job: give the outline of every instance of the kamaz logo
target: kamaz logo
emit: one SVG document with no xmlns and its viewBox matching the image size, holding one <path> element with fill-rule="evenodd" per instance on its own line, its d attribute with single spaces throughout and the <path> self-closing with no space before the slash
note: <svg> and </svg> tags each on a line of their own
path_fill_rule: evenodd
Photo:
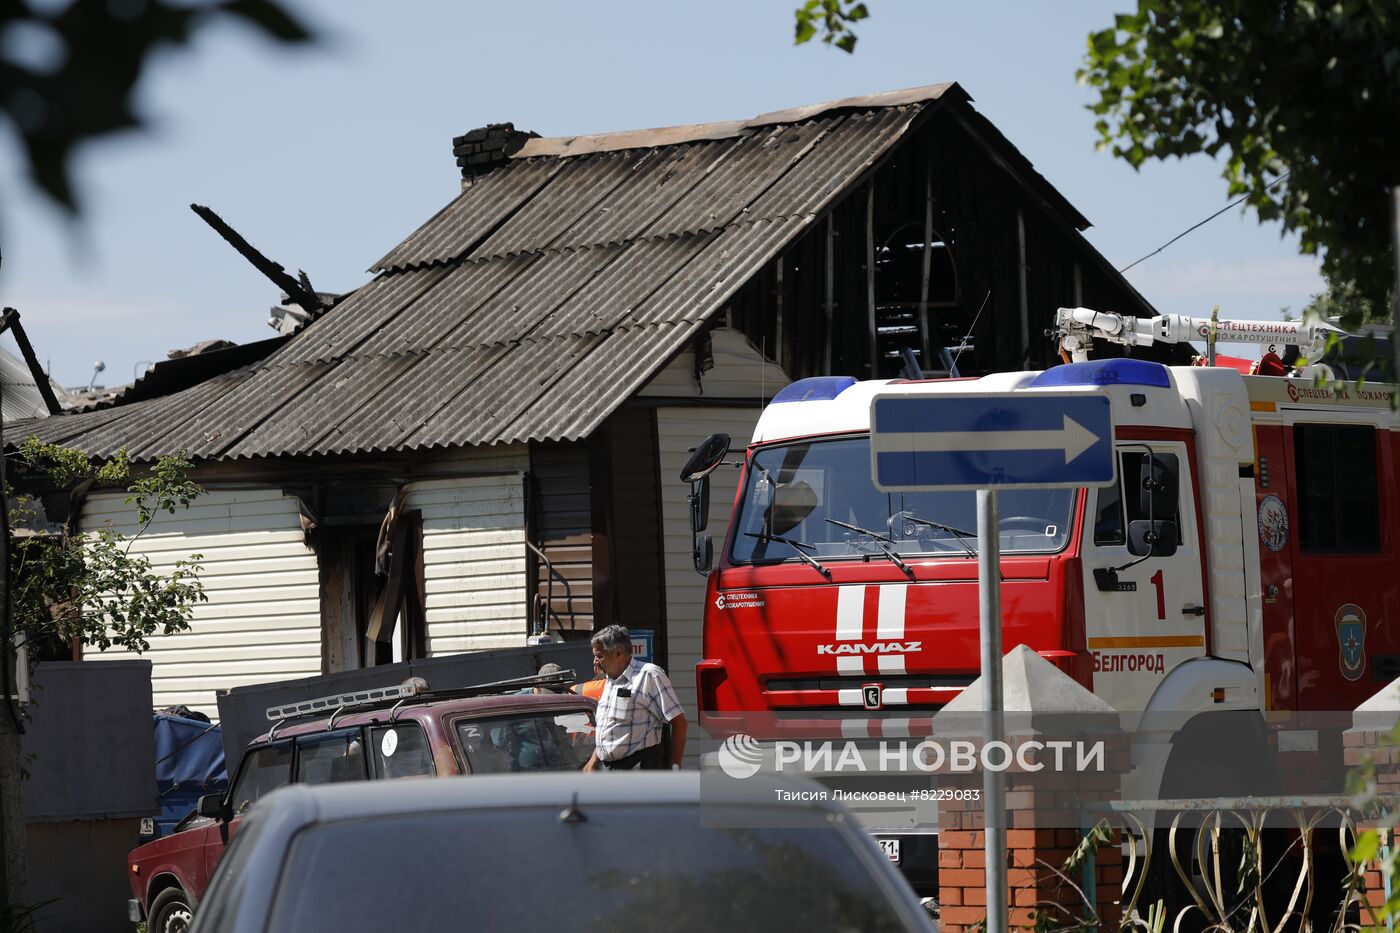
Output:
<svg viewBox="0 0 1400 933">
<path fill-rule="evenodd" d="M 846 643 L 824 644 L 817 646 L 817 654 L 822 655 L 860 655 L 910 653 L 921 651 L 922 642 L 918 641 L 861 643 Z"/>
</svg>

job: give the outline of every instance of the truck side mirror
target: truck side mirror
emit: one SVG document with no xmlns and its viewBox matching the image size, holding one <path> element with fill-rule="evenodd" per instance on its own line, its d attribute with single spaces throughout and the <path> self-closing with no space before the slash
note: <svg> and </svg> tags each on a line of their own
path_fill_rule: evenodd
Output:
<svg viewBox="0 0 1400 933">
<path fill-rule="evenodd" d="M 694 567 L 697 572 L 703 575 L 709 572 L 713 556 L 713 549 L 711 536 L 706 533 L 695 538 L 693 548 L 693 555 Z"/>
<path fill-rule="evenodd" d="M 709 480 L 707 474 L 691 482 L 691 491 L 689 496 L 690 522 L 693 533 L 697 534 L 707 527 L 710 498 L 709 493 Z"/>
<path fill-rule="evenodd" d="M 1129 552 L 1137 556 L 1172 557 L 1177 552 L 1177 532 L 1175 522 L 1167 520 L 1135 520 L 1128 523 Z"/>
<path fill-rule="evenodd" d="M 218 819 L 224 815 L 224 796 L 220 794 L 209 794 L 200 796 L 197 801 L 196 809 L 199 816 Z"/>
<path fill-rule="evenodd" d="M 1178 485 L 1178 477 L 1175 467 L 1157 456 L 1150 454 L 1143 458 L 1139 473 L 1139 511 L 1154 519 L 1174 517 L 1177 513 Z"/>
<path fill-rule="evenodd" d="M 692 483 L 712 472 L 722 463 L 730 448 L 731 436 L 724 433 L 715 433 L 704 439 L 691 454 L 682 469 L 680 476 L 681 482 Z"/>
</svg>

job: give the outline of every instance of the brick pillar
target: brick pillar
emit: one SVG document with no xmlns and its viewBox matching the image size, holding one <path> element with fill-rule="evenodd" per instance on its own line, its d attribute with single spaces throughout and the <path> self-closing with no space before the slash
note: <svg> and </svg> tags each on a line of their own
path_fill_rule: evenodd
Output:
<svg viewBox="0 0 1400 933">
<path fill-rule="evenodd" d="M 1120 798 L 1120 777 L 1130 770 L 1129 744 L 1115 709 L 1025 645 L 1016 646 L 1003 657 L 1004 736 L 1011 755 L 1005 772 L 1009 924 L 1014 928 L 1032 927 L 1039 912 L 1052 928 L 1074 925 L 1093 913 L 1103 929 L 1118 930 L 1123 867 L 1115 820 L 1112 838 L 1098 848 L 1089 878 L 1082 866 L 1067 880 L 1057 875 L 1087 829 L 1095 824 L 1109 802 Z M 985 918 L 984 803 L 980 798 L 984 775 L 955 762 L 954 743 L 965 742 L 978 749 L 977 760 L 992 753 L 983 736 L 982 687 L 979 678 L 933 718 L 934 742 L 946 744 L 950 752 L 929 768 L 940 773 L 938 789 L 964 790 L 963 799 L 939 801 L 941 921 L 946 933 L 961 933 Z M 1091 756 L 1092 765 L 1079 768 L 1079 749 L 1090 750 L 1102 741 L 1102 758 Z M 988 759 L 1002 764 L 1000 752 Z M 1084 897 L 1094 900 L 1092 912 Z"/>
<path fill-rule="evenodd" d="M 1117 930 L 1121 916 L 1121 890 L 1124 868 L 1116 822 L 1111 839 L 1100 846 L 1093 857 L 1092 893 L 1087 889 L 1089 881 L 1083 866 L 1067 875 L 1072 884 L 1057 874 L 1103 811 L 1095 806 L 1117 798 L 1119 778 L 1130 766 L 1127 738 L 1118 732 L 1091 736 L 1065 736 L 1064 741 L 1104 741 L 1104 770 L 1092 772 L 1009 769 L 1006 773 L 1007 845 L 1006 852 L 1009 922 L 1011 928 L 1032 928 L 1038 913 L 1048 917 L 1053 927 L 1066 927 L 1089 915 L 1084 896 L 1092 896 L 1101 929 Z M 939 894 L 941 929 L 947 933 L 963 933 L 986 919 L 986 874 L 983 800 L 955 799 L 939 801 Z M 955 775 L 945 771 L 938 784 L 969 797 L 983 788 L 981 771 Z M 1013 749 L 1025 741 L 1050 742 L 1053 738 L 1039 734 L 1006 739 Z M 1050 761 L 1042 752 L 1039 761 Z"/>
</svg>

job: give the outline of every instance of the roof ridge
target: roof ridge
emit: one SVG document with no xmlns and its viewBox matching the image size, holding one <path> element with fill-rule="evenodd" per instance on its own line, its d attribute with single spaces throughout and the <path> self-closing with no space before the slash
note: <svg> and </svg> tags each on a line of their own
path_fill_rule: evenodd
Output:
<svg viewBox="0 0 1400 933">
<path fill-rule="evenodd" d="M 723 139 L 739 135 L 747 130 L 807 120 L 838 110 L 855 109 L 884 109 L 929 102 L 951 93 L 966 100 L 972 100 L 955 81 L 851 97 L 764 113 L 748 119 L 620 131 L 616 132 L 530 139 L 509 158 L 515 160 L 548 157 L 558 158 L 630 149 L 675 145 L 688 142 Z"/>
</svg>

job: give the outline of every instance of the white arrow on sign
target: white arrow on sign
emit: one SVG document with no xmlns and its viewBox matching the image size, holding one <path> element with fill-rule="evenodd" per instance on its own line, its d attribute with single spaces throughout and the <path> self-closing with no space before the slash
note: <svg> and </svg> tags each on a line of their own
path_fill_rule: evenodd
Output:
<svg viewBox="0 0 1400 933">
<path fill-rule="evenodd" d="M 1016 430 L 981 432 L 878 432 L 872 435 L 876 453 L 947 452 L 1050 450 L 1063 450 L 1065 464 L 1070 463 L 1099 441 L 1100 437 L 1065 414 L 1062 429 Z"/>
</svg>

